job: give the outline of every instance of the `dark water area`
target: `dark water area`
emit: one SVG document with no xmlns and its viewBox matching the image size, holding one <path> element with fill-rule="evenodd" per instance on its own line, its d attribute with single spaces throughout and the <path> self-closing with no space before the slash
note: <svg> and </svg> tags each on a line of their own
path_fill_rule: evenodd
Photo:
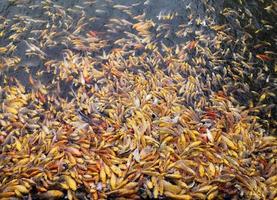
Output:
<svg viewBox="0 0 277 200">
<path fill-rule="evenodd" d="M 251 61 L 254 69 L 249 77 L 249 72 L 245 72 L 245 75 L 239 77 L 241 84 L 247 83 L 250 93 L 243 90 L 238 90 L 234 92 L 234 97 L 240 105 L 248 106 L 250 100 L 254 102 L 253 103 L 263 107 L 259 102 L 259 94 L 268 91 L 275 94 L 268 97 L 264 103 L 270 105 L 270 110 L 266 109 L 260 109 L 258 115 L 263 120 L 263 124 L 268 131 L 271 127 L 274 133 L 276 130 L 276 93 L 276 65 L 275 61 L 276 43 L 276 4 L 270 1 L 195 1 L 181 0 L 169 1 L 165 0 L 153 1 L 89 1 L 32 1 L 17 1 L 1 0 L 0 9 L 1 16 L 11 20 L 15 18 L 14 23 L 17 22 L 26 29 L 14 43 L 17 47 L 15 51 L 9 54 L 22 59 L 16 68 L 12 67 L 6 69 L 2 68 L 1 79 L 3 84 L 4 76 L 17 78 L 24 86 L 31 87 L 28 80 L 30 73 L 44 84 L 47 85 L 57 78 L 53 74 L 53 72 L 46 72 L 43 66 L 45 61 L 34 55 L 30 56 L 25 56 L 28 46 L 24 40 L 31 38 L 36 40 L 37 34 L 32 32 L 32 30 L 44 29 L 47 25 L 49 18 L 45 13 L 45 9 L 41 7 L 42 5 L 49 6 L 48 10 L 49 14 L 57 12 L 61 8 L 64 12 L 53 21 L 62 24 L 72 25 L 68 31 L 72 33 L 82 15 L 86 24 L 80 29 L 80 35 L 84 35 L 89 31 L 96 31 L 100 33 L 101 37 L 107 39 L 110 44 L 103 48 L 108 52 L 112 49 L 118 46 L 112 43 L 121 38 L 126 37 L 124 32 L 136 33 L 129 25 L 118 25 L 111 30 L 109 20 L 114 18 L 126 20 L 134 24 L 137 20 L 132 16 L 143 15 L 147 20 L 152 20 L 156 25 L 161 27 L 158 34 L 157 30 L 153 30 L 156 38 L 153 40 L 157 42 L 162 42 L 167 46 L 174 46 L 196 38 L 195 32 L 200 31 L 211 38 L 215 37 L 215 33 L 208 28 L 206 24 L 207 19 L 212 21 L 217 24 L 227 25 L 229 29 L 228 34 L 232 35 L 234 41 L 228 44 L 222 44 L 221 48 L 230 50 L 229 55 L 221 55 L 221 59 L 224 60 L 220 65 L 231 65 L 234 60 L 234 54 L 238 53 L 242 48 L 253 56 L 257 54 L 263 54 L 266 50 L 273 53 L 271 61 L 255 60 Z M 67 34 L 63 31 L 65 27 L 61 26 L 52 29 L 61 33 L 54 39 L 56 43 L 49 46 L 45 46 L 43 50 L 47 56 L 46 60 L 63 60 L 63 50 L 68 49 L 75 51 L 74 47 L 65 45 L 62 41 Z M 12 22 L 10 25 L 4 25 L 6 35 L 0 39 L 1 46 L 9 45 L 10 41 L 6 39 L 15 32 L 11 29 Z M 178 36 L 174 33 L 180 29 L 180 25 L 188 23 L 190 30 L 185 39 Z M 177 13 L 173 20 L 159 19 L 159 14 L 169 14 L 171 13 Z M 69 84 L 62 82 L 63 90 L 62 96 L 70 98 L 69 91 Z M 117 4 L 129 7 L 131 14 L 112 7 Z M 25 27 L 24 17 L 37 20 L 37 22 L 29 21 Z M 190 15 L 195 19 L 200 20 L 199 24 L 193 22 L 187 17 Z M 241 40 L 247 32 L 249 38 L 241 44 L 239 44 Z M 97 55 L 103 52 L 88 52 L 92 55 Z M 213 71 L 210 66 L 206 66 L 212 75 Z M 220 90 L 223 86 L 219 85 L 213 89 Z M 62 15 L 68 15 L 67 19 L 63 19 Z M 229 9 L 229 14 L 222 14 Z M 240 73 L 231 69 L 232 73 Z M 268 112 L 273 113 L 268 116 Z M 20 20 L 20 16 L 25 16 L 21 19 Z"/>
<path fill-rule="evenodd" d="M 276 176 L 275 164 L 277 125 L 277 66 L 276 61 L 277 3 L 273 0 L 71 0 L 0 0 L 0 146 L 0 161 L 0 198 L 17 196 L 16 199 L 116 199 L 120 197 L 132 199 L 220 199 L 273 199 L 274 193 L 270 177 Z M 26 152 L 19 158 L 13 158 L 17 152 Z M 150 105 L 140 114 L 140 109 L 151 101 Z M 124 178 L 132 184 L 125 188 Z M 203 142 L 203 153 L 197 153 Z M 152 183 L 165 186 L 157 189 Z M 27 162 L 20 160 L 27 158 L 31 160 Z M 19 160 L 24 163 L 17 167 Z M 185 159 L 184 163 L 175 161 Z M 91 169 L 91 175 L 86 174 Z"/>
</svg>

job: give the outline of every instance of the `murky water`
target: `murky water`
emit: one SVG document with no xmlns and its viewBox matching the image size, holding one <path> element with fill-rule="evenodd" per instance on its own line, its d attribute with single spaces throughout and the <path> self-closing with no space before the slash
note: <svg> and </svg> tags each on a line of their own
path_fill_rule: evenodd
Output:
<svg viewBox="0 0 277 200">
<path fill-rule="evenodd" d="M 29 39 L 38 41 L 37 34 L 32 32 L 32 30 L 44 29 L 49 26 L 50 18 L 46 14 L 45 10 L 40 5 L 42 1 L 14 1 L 2 0 L 0 10 L 1 16 L 7 18 L 12 21 L 4 28 L 6 33 L 5 37 L 1 37 L 1 46 L 8 45 L 11 41 L 6 39 L 15 32 L 10 30 L 13 23 L 18 22 L 22 27 L 26 26 L 26 30 L 20 36 L 13 44 L 18 48 L 10 55 L 21 58 L 21 62 L 14 67 L 3 68 L 4 72 L 1 77 L 3 83 L 4 74 L 18 79 L 28 88 L 30 87 L 28 79 L 30 73 L 44 84 L 49 85 L 55 78 L 52 71 L 46 72 L 44 66 L 45 61 L 50 60 L 63 60 L 63 50 L 68 49 L 75 50 L 72 46 L 65 45 L 63 36 L 67 35 L 64 31 L 64 24 L 73 24 L 68 31 L 73 32 L 81 16 L 85 17 L 82 21 L 86 24 L 80 30 L 79 35 L 85 36 L 88 31 L 97 31 L 102 38 L 108 40 L 110 44 L 99 52 L 90 52 L 92 56 L 101 53 L 105 50 L 108 51 L 115 47 L 114 41 L 126 37 L 125 32 L 127 31 L 131 33 L 135 32 L 130 25 L 119 25 L 109 28 L 110 20 L 114 18 L 120 20 L 127 20 L 129 24 L 137 22 L 132 16 L 145 15 L 145 18 L 153 21 L 157 27 L 160 26 L 159 34 L 154 35 L 154 42 L 162 42 L 168 46 L 174 46 L 185 42 L 194 39 L 196 36 L 195 32 L 200 31 L 211 39 L 215 37 L 215 33 L 208 28 L 206 24 L 206 20 L 213 21 L 217 24 L 227 24 L 230 30 L 227 34 L 232 34 L 234 40 L 241 40 L 245 33 L 249 34 L 249 38 L 246 43 L 240 44 L 231 43 L 222 45 L 223 50 L 230 49 L 229 55 L 219 55 L 222 61 L 221 66 L 233 64 L 234 58 L 234 54 L 239 52 L 241 48 L 245 48 L 254 56 L 269 50 L 275 53 L 271 56 L 275 59 L 276 45 L 276 8 L 270 6 L 272 2 L 252 1 L 247 1 L 243 2 L 235 1 L 197 1 L 181 0 L 169 1 L 165 0 L 153 1 L 118 1 L 114 2 L 106 1 L 55 1 L 47 3 L 46 1 L 45 5 L 49 4 L 47 11 L 49 15 L 56 13 L 60 8 L 65 11 L 64 15 L 69 15 L 64 17 L 61 16 L 51 20 L 53 24 L 60 24 L 60 26 L 53 28 L 54 32 L 61 32 L 60 35 L 52 39 L 56 42 L 50 46 L 45 46 L 43 50 L 47 58 L 43 60 L 34 55 L 30 56 L 26 56 L 26 51 L 29 46 L 23 41 Z M 247 74 L 239 78 L 242 84 L 246 83 L 249 87 L 249 91 L 254 91 L 254 94 L 245 90 L 238 90 L 234 92 L 235 97 L 241 105 L 248 106 L 249 100 L 258 105 L 259 96 L 254 95 L 265 90 L 276 94 L 276 71 L 274 71 L 275 64 L 274 59 L 269 62 L 264 62 L 260 60 L 250 61 L 256 69 L 251 71 L 252 75 Z M 276 106 L 271 105 L 277 102 L 275 96 L 269 96 L 265 104 L 270 105 L 270 110 L 273 115 L 267 116 L 268 109 L 260 109 L 258 116 L 265 120 L 264 124 L 267 130 L 272 127 L 275 133 L 276 127 L 274 120 L 276 117 Z M 175 34 L 182 25 L 186 25 L 190 27 L 190 33 L 186 34 L 185 38 Z M 63 88 L 63 92 L 62 96 L 69 97 L 67 93 L 70 92 L 68 84 L 61 82 Z M 160 19 L 161 15 L 171 14 L 177 13 L 171 20 Z M 24 25 L 24 18 L 20 19 L 20 16 L 25 16 L 37 20 Z M 112 7 L 116 4 L 127 6 L 128 12 Z M 189 17 L 200 20 L 199 24 L 193 22 Z M 233 10 L 227 15 L 223 15 L 224 10 Z M 216 86 L 214 90 L 220 90 L 221 86 Z M 258 80 L 260 71 L 264 72 Z M 212 66 L 206 66 L 208 69 Z M 269 125 L 267 120 L 271 121 Z M 41 72 L 38 77 L 38 72 Z"/>
</svg>

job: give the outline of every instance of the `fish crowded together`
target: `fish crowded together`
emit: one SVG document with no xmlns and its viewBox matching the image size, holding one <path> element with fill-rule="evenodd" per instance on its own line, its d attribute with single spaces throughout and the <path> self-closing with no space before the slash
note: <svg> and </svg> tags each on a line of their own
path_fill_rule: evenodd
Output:
<svg viewBox="0 0 277 200">
<path fill-rule="evenodd" d="M 259 37 L 277 29 L 266 16 L 276 16 L 277 2 L 260 0 L 254 1 L 261 6 L 265 14 L 259 18 L 254 17 L 253 11 L 246 1 L 239 1 L 233 6 L 220 2 L 216 8 L 209 0 L 141 1 L 83 0 L 79 1 L 45 0 L 2 0 L 0 12 L 0 155 L 0 199 L 175 199 L 179 200 L 194 199 L 277 199 L 277 159 L 276 118 L 276 78 L 275 47 L 277 39 L 275 35 L 268 35 L 262 41 Z"/>
</svg>

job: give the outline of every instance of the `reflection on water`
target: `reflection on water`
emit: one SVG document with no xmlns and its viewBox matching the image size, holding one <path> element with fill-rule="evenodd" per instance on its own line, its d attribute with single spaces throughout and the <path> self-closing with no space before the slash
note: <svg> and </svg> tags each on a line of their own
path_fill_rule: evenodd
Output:
<svg viewBox="0 0 277 200">
<path fill-rule="evenodd" d="M 277 141 L 265 135 L 276 135 L 276 20 L 277 4 L 273 1 L 261 1 L 163 0 L 116 0 L 2 0 L 0 4 L 0 77 L 1 83 L 0 94 L 1 100 L 0 131 L 1 157 L 5 157 L 0 170 L 8 178 L 0 178 L 0 197 L 24 196 L 31 191 L 34 198 L 54 198 L 89 195 L 82 198 L 111 198 L 115 197 L 142 198 L 169 198 L 176 199 L 205 198 L 212 199 L 219 195 L 223 198 L 235 197 L 246 198 L 270 198 L 274 195 L 264 188 L 273 186 L 271 181 L 263 181 L 273 176 L 273 167 L 269 164 L 273 154 L 270 150 Z M 7 168 L 19 160 L 23 163 L 17 168 Z M 12 161 L 16 151 L 26 152 Z M 16 182 L 18 177 L 26 179 L 25 184 Z M 254 173 L 256 177 L 254 182 L 247 182 Z M 8 185 L 9 181 L 15 181 L 13 189 Z M 224 184 L 232 180 L 236 185 Z M 257 166 L 252 159 L 262 163 Z M 40 155 L 36 158 L 31 152 Z M 203 152 L 211 152 L 208 156 Z"/>
</svg>

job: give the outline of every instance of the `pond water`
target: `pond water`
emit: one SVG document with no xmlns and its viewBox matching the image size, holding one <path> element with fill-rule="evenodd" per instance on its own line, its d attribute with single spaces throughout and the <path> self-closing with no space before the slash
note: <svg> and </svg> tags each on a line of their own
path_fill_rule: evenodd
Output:
<svg viewBox="0 0 277 200">
<path fill-rule="evenodd" d="M 103 48 L 108 51 L 114 48 L 116 40 L 126 37 L 126 32 L 135 33 L 131 25 L 139 21 L 134 16 L 143 15 L 144 20 L 151 20 L 155 25 L 155 30 L 150 34 L 154 34 L 153 42 L 162 42 L 166 45 L 171 46 L 183 44 L 196 38 L 199 31 L 212 40 L 215 36 L 215 32 L 210 30 L 209 25 L 214 24 L 226 25 L 226 34 L 231 35 L 233 41 L 221 45 L 220 49 L 211 49 L 213 53 L 219 50 L 229 50 L 228 54 L 219 53 L 218 58 L 221 62 L 219 68 L 229 65 L 236 65 L 241 63 L 232 63 L 241 60 L 240 54 L 246 60 L 250 53 L 254 60 L 248 60 L 253 66 L 249 72 L 245 72 L 243 76 L 238 77 L 240 84 L 245 84 L 249 87 L 248 91 L 234 89 L 234 95 L 239 104 L 246 106 L 251 102 L 261 107 L 256 114 L 264 120 L 263 124 L 266 129 L 272 128 L 276 132 L 276 123 L 273 122 L 276 117 L 276 100 L 275 96 L 276 88 L 275 54 L 276 50 L 276 4 L 270 1 L 184 1 L 177 0 L 173 1 L 162 0 L 156 1 L 83 1 L 14 1 L 2 0 L 0 9 L 3 23 L 2 28 L 5 34 L 1 39 L 1 46 L 13 45 L 17 48 L 10 53 L 3 52 L 2 66 L 5 65 L 4 57 L 20 57 L 20 62 L 13 67 L 2 67 L 1 79 L 6 75 L 18 78 L 25 86 L 29 87 L 28 78 L 30 73 L 43 83 L 48 84 L 54 79 L 52 71 L 47 72 L 43 66 L 47 60 L 63 60 L 63 50 L 69 49 L 75 51 L 80 49 L 74 48 L 70 41 L 64 41 L 65 37 L 74 32 L 77 24 L 82 25 L 77 35 L 84 36 L 90 31 L 95 31 L 100 33 L 101 38 L 105 38 L 110 43 Z M 46 54 L 46 58 L 42 59 L 35 55 L 25 56 L 28 46 L 26 41 L 30 40 L 36 45 L 40 43 L 39 47 Z M 38 37 L 40 29 L 54 35 L 47 39 L 52 43 L 44 46 Z M 256 55 L 263 54 L 268 53 L 270 60 L 256 59 Z M 68 89 L 67 84 L 61 84 L 65 87 L 62 96 L 68 97 Z M 258 100 L 263 93 L 267 98 L 262 102 Z M 89 54 L 102 54 L 103 51 L 90 51 Z M 22 30 L 11 30 L 12 26 L 20 26 Z M 181 33 L 183 25 L 187 27 L 186 33 Z M 13 35 L 17 35 L 16 39 L 7 39 Z M 51 19 L 51 16 L 59 15 Z M 210 41 L 206 41 L 209 47 Z M 247 70 L 242 67 L 240 70 Z M 248 37 L 245 41 L 246 33 Z M 241 54 L 241 49 L 245 55 Z M 221 85 L 215 89 L 220 89 Z"/>
<path fill-rule="evenodd" d="M 274 152 L 264 159 L 262 144 L 258 145 L 258 140 L 276 145 L 270 135 L 276 137 L 276 97 L 277 87 L 276 70 L 276 24 L 277 2 L 270 0 L 121 0 L 0 0 L 0 108 L 0 156 L 6 161 L 0 162 L 0 174 L 7 178 L 0 178 L 0 197 L 9 197 L 42 199 L 59 198 L 77 199 L 131 197 L 127 198 L 166 198 L 179 199 L 202 198 L 205 193 L 209 193 L 204 198 L 213 199 L 218 195 L 222 198 L 228 199 L 232 197 L 247 198 L 272 198 L 272 193 L 264 191 L 264 187 L 252 182 L 250 186 L 241 180 L 243 175 L 247 181 L 251 173 L 245 171 L 236 178 L 237 185 L 220 187 L 220 178 L 210 178 L 216 174 L 233 181 L 231 174 L 226 174 L 217 160 L 226 148 L 230 148 L 225 163 L 229 162 L 235 165 L 239 157 L 251 160 L 258 154 L 263 162 L 269 164 Z M 199 141 L 205 142 L 206 152 L 213 144 L 220 153 L 214 152 L 211 164 L 201 166 L 206 169 L 210 180 L 215 183 L 211 188 L 203 188 L 204 193 L 196 192 L 207 183 L 201 168 L 194 172 L 195 163 L 188 166 L 178 161 L 173 165 L 186 170 L 186 179 L 181 183 L 173 178 L 162 180 L 156 173 L 172 173 L 166 168 L 158 172 L 156 156 L 162 159 L 177 160 L 187 153 L 180 153 L 180 140 L 189 145 L 200 145 Z M 132 170 L 133 161 L 129 161 L 131 154 L 140 165 L 133 168 L 142 171 L 142 175 L 133 175 L 129 193 L 122 182 Z M 263 185 L 264 179 L 273 176 L 271 164 L 268 168 L 259 166 L 262 170 L 267 169 L 268 175 L 256 173 Z M 31 159 L 11 171 L 6 168 L 13 163 L 28 157 Z M 9 181 L 18 181 L 17 177 L 24 177 L 28 181 L 17 183 L 17 191 L 8 186 Z M 27 151 L 19 158 L 11 158 L 16 151 Z M 94 167 L 91 175 L 83 176 L 90 165 Z M 256 193 L 249 192 L 253 185 L 259 188 Z M 45 166 L 58 166 L 53 172 Z M 146 161 L 142 161 L 146 155 L 150 157 L 148 166 Z M 154 183 L 162 185 L 162 189 L 154 187 Z M 51 159 L 55 160 L 58 156 L 58 163 L 50 163 Z M 261 151 L 255 152 L 255 146 L 261 147 Z M 36 167 L 30 171 L 26 169 L 31 165 Z M 243 168 L 250 164 L 245 164 L 236 164 Z M 32 158 L 32 152 L 41 156 Z M 29 173 L 39 177 L 31 179 Z M 39 181 L 42 176 L 46 176 L 45 181 Z M 164 152 L 175 152 L 173 156 Z M 192 178 L 200 173 L 200 178 Z M 35 182 L 40 187 L 32 187 Z M 117 158 L 112 164 L 108 161 Z M 175 175 L 180 176 L 183 169 Z M 159 155 L 149 153 L 157 151 Z M 151 172 L 151 165 L 155 166 Z"/>
</svg>

